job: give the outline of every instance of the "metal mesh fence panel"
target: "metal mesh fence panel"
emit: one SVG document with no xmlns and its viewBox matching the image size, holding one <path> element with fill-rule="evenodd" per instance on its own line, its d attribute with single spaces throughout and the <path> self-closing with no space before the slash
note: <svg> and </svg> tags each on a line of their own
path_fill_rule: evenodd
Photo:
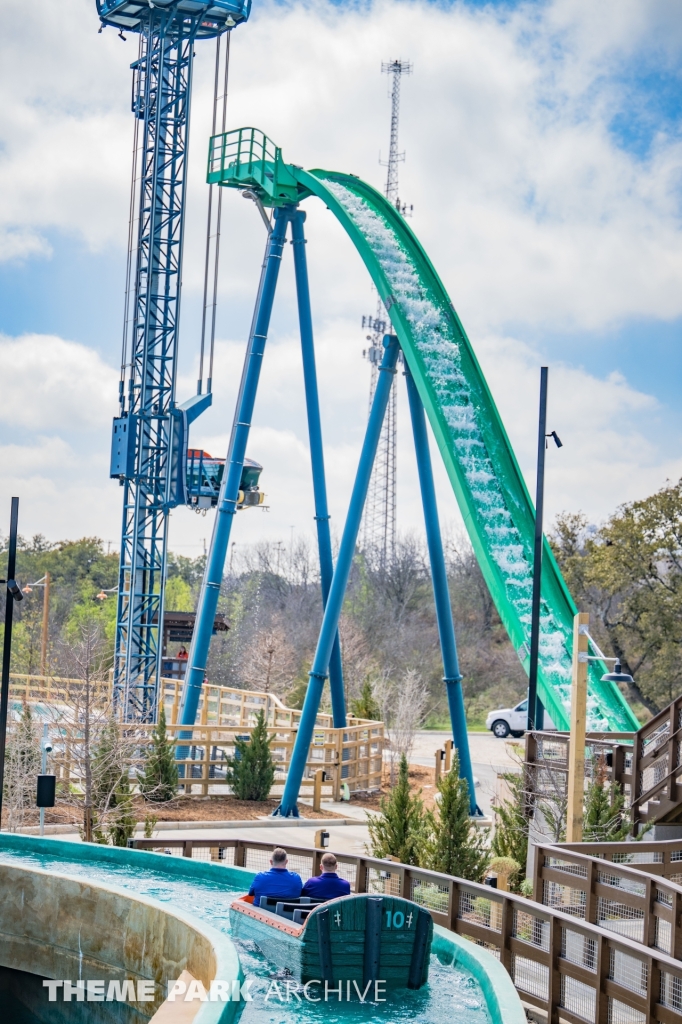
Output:
<svg viewBox="0 0 682 1024">
<path fill-rule="evenodd" d="M 646 892 L 646 883 L 640 882 L 605 871 L 598 871 L 598 881 L 601 883 L 644 898 Z"/>
<path fill-rule="evenodd" d="M 614 948 L 611 948 L 610 955 L 609 978 L 623 987 L 643 996 L 647 995 L 648 969 L 647 963 Z"/>
<path fill-rule="evenodd" d="M 643 943 L 644 911 L 618 902 L 599 897 L 598 898 L 597 923 L 600 927 Z"/>
<path fill-rule="evenodd" d="M 671 922 L 657 916 L 655 923 L 655 936 L 654 943 L 657 949 L 669 954 L 672 954 L 672 927 Z"/>
<path fill-rule="evenodd" d="M 592 971 L 596 971 L 597 963 L 597 945 L 595 940 L 562 926 L 561 949 L 561 956 L 572 963 L 582 966 Z"/>
<path fill-rule="evenodd" d="M 448 913 L 449 903 L 449 890 L 447 886 L 427 882 L 417 879 L 412 879 L 410 885 L 410 899 L 419 905 L 431 910 L 444 914 Z"/>
<path fill-rule="evenodd" d="M 549 923 L 532 914 L 514 909 L 513 916 L 513 927 L 512 932 L 513 936 L 547 951 L 549 950 L 549 943 L 550 927 Z"/>
<path fill-rule="evenodd" d="M 577 918 L 585 919 L 586 907 L 586 891 L 544 880 L 543 885 L 543 904 L 560 910 Z"/>
<path fill-rule="evenodd" d="M 561 1006 L 586 1021 L 593 1022 L 595 1018 L 596 996 L 596 990 L 591 986 L 585 984 L 564 974 L 561 978 Z"/>
<path fill-rule="evenodd" d="M 459 907 L 459 917 L 464 920 L 472 922 L 494 930 L 499 931 L 501 926 L 501 908 L 499 903 L 462 890 L 460 894 Z"/>
<path fill-rule="evenodd" d="M 368 872 L 367 883 L 368 892 L 385 895 L 400 896 L 400 875 L 396 872 L 391 872 L 374 868 L 369 868 Z"/>
<path fill-rule="evenodd" d="M 646 1014 L 614 998 L 610 998 L 608 1006 L 608 1024 L 646 1024 L 647 1020 Z"/>
<path fill-rule="evenodd" d="M 549 968 L 530 959 L 513 954 L 512 959 L 512 978 L 516 987 L 519 991 L 528 993 L 539 998 L 547 999 L 549 992 Z"/>
<path fill-rule="evenodd" d="M 660 981 L 660 1002 L 664 1005 L 678 1012 L 682 1012 L 682 978 L 664 971 L 662 971 Z"/>
<path fill-rule="evenodd" d="M 566 861 L 559 858 L 551 857 L 548 858 L 549 866 L 570 874 L 583 878 L 587 878 L 587 869 L 586 865 Z"/>
</svg>

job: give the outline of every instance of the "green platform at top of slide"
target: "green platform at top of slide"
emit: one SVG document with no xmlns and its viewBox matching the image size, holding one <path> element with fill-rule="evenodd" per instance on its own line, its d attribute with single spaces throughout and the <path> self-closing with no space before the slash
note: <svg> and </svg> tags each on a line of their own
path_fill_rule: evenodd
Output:
<svg viewBox="0 0 682 1024">
<path fill-rule="evenodd" d="M 286 205 L 314 195 L 322 199 L 343 226 L 359 252 L 384 303 L 423 402 L 481 570 L 501 618 L 526 671 L 529 663 L 535 511 L 505 430 L 471 344 L 444 287 L 423 248 L 403 217 L 379 192 L 353 175 L 320 170 L 307 171 L 283 161 L 280 149 L 256 129 L 240 129 L 211 139 L 207 181 L 254 191 L 266 206 Z M 538 690 L 544 705 L 558 729 L 569 729 L 573 622 L 576 608 L 546 539 L 544 545 Z M 601 662 L 589 663 L 588 729 L 596 731 L 633 731 L 640 725 L 615 683 L 600 680 L 607 667 Z"/>
</svg>

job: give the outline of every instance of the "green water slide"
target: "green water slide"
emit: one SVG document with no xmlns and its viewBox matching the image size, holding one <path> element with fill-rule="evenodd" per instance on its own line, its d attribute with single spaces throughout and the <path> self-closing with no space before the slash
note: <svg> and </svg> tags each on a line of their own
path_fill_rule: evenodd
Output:
<svg viewBox="0 0 682 1024">
<path fill-rule="evenodd" d="M 401 214 L 378 192 L 355 176 L 321 170 L 307 171 L 283 162 L 281 150 L 255 129 L 242 129 L 211 139 L 208 181 L 254 191 L 266 207 L 298 202 L 310 195 L 318 196 L 338 219 L 358 250 L 385 305 L 420 394 L 480 566 L 500 616 L 525 669 L 529 666 L 534 528 L 534 507 L 498 412 L 470 342 L 443 285 L 421 245 Z M 544 546 L 538 690 L 543 703 L 558 729 L 569 729 L 573 618 L 577 610 L 546 540 Z M 607 667 L 601 662 L 589 663 L 588 728 L 595 731 L 632 731 L 640 725 L 615 683 L 600 681 Z"/>
</svg>

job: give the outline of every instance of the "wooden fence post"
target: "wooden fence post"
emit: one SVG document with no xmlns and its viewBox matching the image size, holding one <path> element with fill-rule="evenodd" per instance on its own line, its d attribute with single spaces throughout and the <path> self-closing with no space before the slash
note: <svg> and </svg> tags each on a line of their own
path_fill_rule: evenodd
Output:
<svg viewBox="0 0 682 1024">
<path fill-rule="evenodd" d="M 314 775 L 314 781 L 313 802 L 312 806 L 314 811 L 319 813 L 321 809 L 322 785 L 325 773 L 323 769 L 318 769 Z"/>
<path fill-rule="evenodd" d="M 587 684 L 588 662 L 580 659 L 580 655 L 587 655 L 589 646 L 587 631 L 589 620 L 589 613 L 578 613 L 574 618 L 573 649 L 573 667 L 571 697 L 571 709 L 566 842 L 582 842 L 584 793 Z"/>
</svg>

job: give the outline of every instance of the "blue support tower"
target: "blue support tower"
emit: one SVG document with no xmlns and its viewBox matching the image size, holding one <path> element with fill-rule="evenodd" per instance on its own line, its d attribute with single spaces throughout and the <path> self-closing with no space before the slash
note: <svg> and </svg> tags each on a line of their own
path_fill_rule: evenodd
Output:
<svg viewBox="0 0 682 1024">
<path fill-rule="evenodd" d="M 230 535 L 237 508 L 240 483 L 269 325 L 291 208 L 282 207 L 275 210 L 275 227 L 269 235 L 251 332 L 245 360 L 221 491 L 217 507 L 209 555 L 201 591 L 178 717 L 179 724 L 190 726 L 194 725 L 203 683 Z"/>
<path fill-rule="evenodd" d="M 307 413 L 320 567 L 320 577 L 323 605 L 326 606 L 333 575 L 333 562 L 326 487 L 319 398 L 314 348 L 313 330 L 303 224 L 306 216 L 305 212 L 298 210 L 292 217 L 292 242 L 294 257 Z M 329 673 L 334 728 L 344 728 L 347 724 L 340 643 L 337 629 L 330 658 Z"/>
<path fill-rule="evenodd" d="M 140 34 L 140 54 L 133 67 L 133 112 L 140 122 L 136 134 L 139 174 L 137 201 L 138 232 L 135 246 L 132 237 L 120 393 L 120 413 L 114 422 L 111 475 L 120 479 L 124 493 L 114 671 L 114 697 L 125 721 L 154 722 L 157 712 L 169 510 L 185 499 L 186 426 L 211 400 L 178 410 L 175 398 L 190 104 L 195 40 L 214 37 L 248 18 L 251 0 L 214 0 L 210 3 L 184 3 L 180 0 L 164 0 L 163 5 L 133 3 L 126 0 L 96 0 L 102 25 Z M 128 356 L 126 336 L 129 308 L 131 313 Z"/>
<path fill-rule="evenodd" d="M 328 673 L 331 654 L 345 595 L 371 475 L 400 350 L 397 337 L 388 334 L 384 340 L 385 351 L 379 370 L 378 378 L 340 547 L 314 658 L 304 704 L 280 807 L 273 813 L 286 817 L 298 817 L 297 801 L 311 743 L 323 688 Z"/>
<path fill-rule="evenodd" d="M 471 815 L 480 814 L 476 801 L 463 698 L 455 635 L 444 554 L 428 438 L 425 411 L 411 372 L 406 364 L 405 374 L 425 521 L 425 527 L 431 567 L 432 580 L 443 663 L 444 675 L 454 742 L 458 753 L 460 777 L 467 781 Z"/>
</svg>

